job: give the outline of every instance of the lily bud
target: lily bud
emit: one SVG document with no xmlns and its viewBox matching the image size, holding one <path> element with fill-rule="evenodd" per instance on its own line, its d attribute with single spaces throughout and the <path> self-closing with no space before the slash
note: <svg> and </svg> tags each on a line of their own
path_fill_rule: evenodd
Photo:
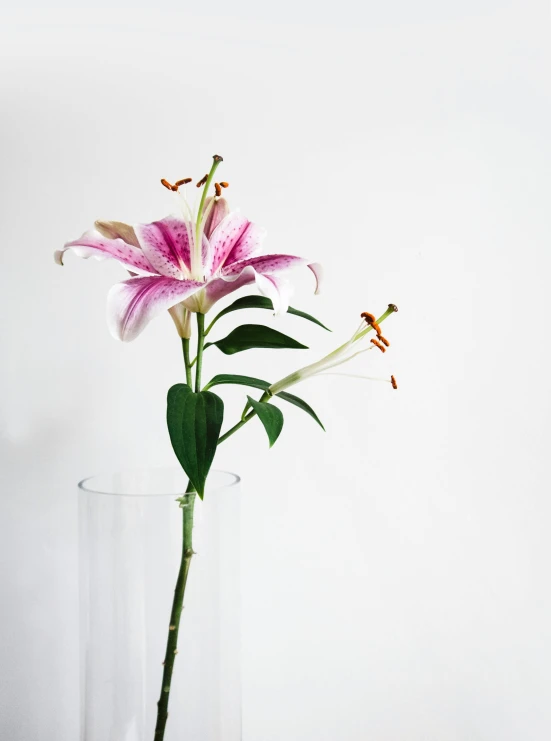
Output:
<svg viewBox="0 0 551 741">
<path fill-rule="evenodd" d="M 174 322 L 179 336 L 184 339 L 189 339 L 191 336 L 191 312 L 184 307 L 182 303 L 179 303 L 168 309 L 168 311 Z"/>
<path fill-rule="evenodd" d="M 219 224 L 230 212 L 229 205 L 226 199 L 221 197 L 219 198 L 208 197 L 205 202 L 205 212 L 207 215 L 204 224 L 203 234 L 209 239 L 216 228 Z"/>
</svg>

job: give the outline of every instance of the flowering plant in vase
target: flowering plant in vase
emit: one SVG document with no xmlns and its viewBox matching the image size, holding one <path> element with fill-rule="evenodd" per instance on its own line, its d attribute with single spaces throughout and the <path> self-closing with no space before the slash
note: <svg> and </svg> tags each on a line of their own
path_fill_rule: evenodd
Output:
<svg viewBox="0 0 551 741">
<path fill-rule="evenodd" d="M 379 325 L 398 308 L 392 304 L 378 317 L 368 312 L 361 313 L 359 325 L 347 341 L 318 361 L 293 371 L 278 381 L 266 381 L 250 375 L 218 373 L 205 383 L 203 376 L 203 353 L 214 346 L 225 356 L 255 348 L 272 349 L 305 349 L 303 343 L 264 324 L 241 324 L 223 338 L 209 339 L 220 317 L 247 309 L 263 309 L 278 314 L 288 312 L 328 329 L 313 316 L 289 306 L 291 291 L 289 273 L 303 266 L 311 270 L 318 294 L 322 275 L 320 264 L 290 254 L 261 254 L 265 231 L 236 211 L 231 211 L 223 192 L 229 183 L 214 179 L 222 158 L 215 154 L 210 172 L 197 182 L 198 194 L 196 207 L 191 205 L 186 193 L 191 177 L 174 182 L 160 181 L 175 196 L 179 213 L 148 224 L 131 226 L 117 221 L 95 221 L 95 227 L 54 253 L 56 262 L 61 265 L 68 250 L 83 258 L 115 259 L 130 272 L 131 277 L 114 286 L 108 294 L 108 324 L 112 334 L 122 341 L 133 341 L 154 317 L 169 311 L 182 344 L 185 379 L 168 390 L 166 417 L 170 440 L 177 458 L 188 479 L 187 491 L 177 500 L 182 511 L 182 552 L 170 617 L 153 741 L 164 740 L 187 579 L 193 557 L 193 519 L 196 500 L 204 498 L 206 481 L 218 446 L 255 418 L 259 419 L 272 447 L 282 431 L 284 416 L 277 402 L 291 403 L 308 414 L 323 428 L 321 421 L 307 402 L 286 390 L 314 375 L 328 373 L 361 354 L 373 350 L 384 353 L 390 345 Z M 214 387 L 234 385 L 250 388 L 241 417 L 223 433 L 224 404 Z M 240 297 L 219 311 L 207 325 L 205 318 L 219 300 L 248 285 L 259 292 Z M 393 377 L 383 380 L 398 388 Z M 194 358 L 190 340 L 194 339 Z"/>
</svg>

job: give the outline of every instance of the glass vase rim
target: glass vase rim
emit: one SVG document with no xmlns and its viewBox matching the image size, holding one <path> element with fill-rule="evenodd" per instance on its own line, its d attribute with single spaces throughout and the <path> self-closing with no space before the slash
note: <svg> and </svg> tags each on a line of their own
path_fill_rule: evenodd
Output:
<svg viewBox="0 0 551 741">
<path fill-rule="evenodd" d="M 181 490 L 175 491 L 153 491 L 145 493 L 138 493 L 130 491 L 124 492 L 119 492 L 109 491 L 104 488 L 95 488 L 88 485 L 95 480 L 98 480 L 104 477 L 112 477 L 124 474 L 140 474 L 160 472 L 168 473 L 172 472 L 174 473 L 183 472 L 182 469 L 174 466 L 158 466 L 154 467 L 142 467 L 132 468 L 92 475 L 85 478 L 79 481 L 77 485 L 80 493 L 92 494 L 115 497 L 144 498 L 183 496 L 186 492 Z M 220 474 L 227 477 L 227 482 L 212 488 L 208 486 L 208 478 L 205 494 L 212 494 L 219 491 L 227 489 L 231 489 L 236 486 L 241 482 L 241 477 L 233 472 L 220 469 L 214 469 L 209 473 L 214 474 Z"/>
</svg>

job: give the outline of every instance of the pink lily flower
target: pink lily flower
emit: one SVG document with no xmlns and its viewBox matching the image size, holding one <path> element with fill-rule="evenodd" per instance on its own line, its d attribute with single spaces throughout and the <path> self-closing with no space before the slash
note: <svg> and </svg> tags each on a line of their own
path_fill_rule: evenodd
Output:
<svg viewBox="0 0 551 741">
<path fill-rule="evenodd" d="M 226 199 L 218 195 L 212 198 L 203 197 L 197 215 L 193 216 L 184 195 L 182 203 L 184 217 L 173 215 L 152 223 L 133 226 L 113 221 L 96 221 L 94 229 L 86 232 L 78 239 L 67 243 L 55 255 L 56 263 L 63 264 L 63 253 L 70 250 L 80 257 L 113 258 L 129 270 L 133 277 L 113 286 L 108 295 L 108 323 L 111 333 L 123 342 L 135 339 L 152 319 L 169 309 L 181 336 L 189 336 L 189 311 L 205 313 L 220 299 L 243 286 L 254 283 L 261 294 L 271 299 L 276 313 L 284 313 L 288 307 L 290 288 L 285 276 L 292 268 L 307 265 L 316 277 L 316 294 L 319 290 L 320 266 L 300 257 L 284 254 L 259 255 L 266 231 L 237 212 L 230 212 Z M 164 182 L 169 189 L 178 191 L 178 187 Z M 201 250 L 194 249 L 196 244 L 201 244 Z M 216 193 L 221 193 L 217 183 Z"/>
</svg>

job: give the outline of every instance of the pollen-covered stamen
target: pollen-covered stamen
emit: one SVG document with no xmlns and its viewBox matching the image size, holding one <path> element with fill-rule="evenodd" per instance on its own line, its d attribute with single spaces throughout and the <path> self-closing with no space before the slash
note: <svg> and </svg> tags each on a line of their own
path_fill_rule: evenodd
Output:
<svg viewBox="0 0 551 741">
<path fill-rule="evenodd" d="M 225 181 L 220 181 L 220 183 L 221 187 L 226 188 L 230 187 L 229 186 L 229 183 Z"/>
<path fill-rule="evenodd" d="M 381 352 L 385 353 L 386 351 L 386 349 L 384 345 L 380 343 L 377 339 L 374 338 L 369 341 L 374 345 L 374 346 L 381 350 Z"/>
<path fill-rule="evenodd" d="M 179 189 L 178 188 L 177 184 L 173 185 L 163 178 L 160 182 L 166 188 L 174 192 L 175 192 Z"/>
<path fill-rule="evenodd" d="M 361 316 L 369 326 L 373 328 L 378 336 L 382 335 L 381 334 L 380 327 L 376 320 L 375 316 L 368 312 L 361 312 Z"/>
<path fill-rule="evenodd" d="M 196 187 L 199 188 L 205 185 L 208 179 L 208 174 L 206 174 L 196 183 Z"/>
<path fill-rule="evenodd" d="M 176 188 L 181 187 L 179 186 L 185 185 L 191 182 L 192 182 L 192 178 L 188 178 L 190 177 L 176 181 L 175 184 Z"/>
<path fill-rule="evenodd" d="M 376 320 L 375 316 L 372 314 L 368 312 L 362 312 L 360 316 L 365 320 L 368 325 L 369 325 L 373 324 Z"/>
<path fill-rule="evenodd" d="M 387 347 L 391 346 L 390 345 L 389 341 L 382 335 L 380 333 L 377 338 L 377 339 Z"/>
<path fill-rule="evenodd" d="M 220 197 L 222 193 L 221 185 L 219 183 L 215 183 L 215 193 L 216 197 Z"/>
<path fill-rule="evenodd" d="M 398 386 L 395 378 L 394 375 L 391 375 L 391 377 L 390 381 L 393 389 L 397 390 L 398 388 Z"/>
</svg>

